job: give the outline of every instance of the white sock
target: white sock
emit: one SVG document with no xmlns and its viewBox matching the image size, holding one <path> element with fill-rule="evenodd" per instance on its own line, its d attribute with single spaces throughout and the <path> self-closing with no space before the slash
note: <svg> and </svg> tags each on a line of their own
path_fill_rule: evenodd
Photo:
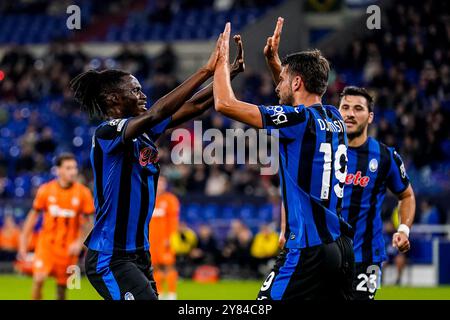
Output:
<svg viewBox="0 0 450 320">
<path fill-rule="evenodd" d="M 168 300 L 168 294 L 164 293 L 160 293 L 158 299 L 161 300 Z"/>
<path fill-rule="evenodd" d="M 167 300 L 177 300 L 177 296 L 176 292 L 169 292 L 166 297 L 167 297 Z"/>
</svg>

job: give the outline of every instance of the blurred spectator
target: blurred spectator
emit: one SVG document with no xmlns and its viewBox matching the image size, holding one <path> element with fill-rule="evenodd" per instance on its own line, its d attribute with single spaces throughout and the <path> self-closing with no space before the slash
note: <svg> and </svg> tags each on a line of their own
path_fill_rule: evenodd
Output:
<svg viewBox="0 0 450 320">
<path fill-rule="evenodd" d="M 114 59 L 121 65 L 121 68 L 125 69 L 134 75 L 139 79 L 146 79 L 150 75 L 151 69 L 151 64 L 149 58 L 145 54 L 143 48 L 137 45 L 129 45 L 125 44 L 122 48 L 120 52 L 116 55 Z"/>
<path fill-rule="evenodd" d="M 228 189 L 229 185 L 228 184 L 228 179 L 227 175 L 220 171 L 218 166 L 213 166 L 210 170 L 210 174 L 206 181 L 205 194 L 209 196 L 216 196 L 224 194 Z"/>
<path fill-rule="evenodd" d="M 420 206 L 421 210 L 420 223 L 425 224 L 438 224 L 442 223 L 442 221 L 440 213 L 438 209 L 435 205 L 432 204 L 430 200 L 424 199 L 423 201 L 422 199 Z"/>
<path fill-rule="evenodd" d="M 236 219 L 231 222 L 231 227 L 228 234 L 222 251 L 222 255 L 224 259 L 224 265 L 227 273 L 231 273 L 237 276 L 251 276 L 252 274 L 250 267 L 251 258 L 250 249 L 252 241 L 252 236 L 251 232 L 246 225 L 243 224 L 242 221 Z"/>
<path fill-rule="evenodd" d="M 171 237 L 171 247 L 173 248 L 177 255 L 183 256 L 187 256 L 191 253 L 192 249 L 196 247 L 197 243 L 197 238 L 196 233 L 183 222 L 180 222 L 178 231 Z"/>
<path fill-rule="evenodd" d="M 203 193 L 205 189 L 205 184 L 207 175 L 207 171 L 205 166 L 203 165 L 195 165 L 193 169 L 190 173 L 187 183 L 189 187 L 189 191 L 193 193 Z"/>
<path fill-rule="evenodd" d="M 196 265 L 200 265 L 205 264 L 214 265 L 218 264 L 219 256 L 220 250 L 219 252 L 218 244 L 214 236 L 212 228 L 209 225 L 203 224 L 199 226 L 198 235 L 198 242 L 197 247 L 193 249 L 190 255 L 193 261 Z"/>
<path fill-rule="evenodd" d="M 214 1 L 215 0 L 181 0 L 180 3 L 180 8 L 184 10 L 186 10 L 198 8 L 208 8 L 212 6 Z"/>
<path fill-rule="evenodd" d="M 10 215 L 6 215 L 4 219 L 2 228 L 0 230 L 0 260 L 4 260 L 13 261 L 17 252 L 20 233 L 20 228 L 15 222 L 14 218 Z"/>
<path fill-rule="evenodd" d="M 16 171 L 19 173 L 24 172 L 31 171 L 34 169 L 35 163 L 34 156 L 32 147 L 26 146 L 22 148 L 22 151 L 18 159 L 16 166 Z"/>
<path fill-rule="evenodd" d="M 176 71 L 177 67 L 177 57 L 175 53 L 171 44 L 166 44 L 165 46 L 159 54 L 153 59 L 153 63 L 154 71 L 158 73 L 167 74 L 172 74 Z"/>
<path fill-rule="evenodd" d="M 253 259 L 254 263 L 254 269 L 259 271 L 261 266 L 266 264 L 273 258 L 277 255 L 279 250 L 278 243 L 279 236 L 273 229 L 270 225 L 266 224 L 261 224 L 259 232 L 255 236 L 253 240 L 251 247 L 251 255 Z M 260 272 L 262 276 L 266 273 L 266 269 Z"/>
<path fill-rule="evenodd" d="M 36 143 L 35 146 L 35 150 L 40 153 L 44 155 L 52 153 L 56 150 L 57 144 L 53 136 L 53 131 L 50 127 L 46 127 L 42 130 L 41 137 Z"/>
<path fill-rule="evenodd" d="M 172 0 L 156 0 L 151 2 L 152 6 L 150 9 L 150 12 L 148 16 L 149 23 L 154 23 L 158 22 L 162 23 L 167 24 L 171 22 L 173 16 L 172 9 Z"/>
<path fill-rule="evenodd" d="M 198 242 L 196 233 L 190 228 L 189 228 L 185 222 L 180 222 L 179 224 L 178 231 L 171 237 L 170 241 L 171 247 L 175 251 L 176 257 L 176 261 L 177 269 L 181 277 L 190 277 L 193 270 L 192 265 L 190 262 L 190 255 L 193 249 L 197 246 L 197 242 Z"/>
</svg>

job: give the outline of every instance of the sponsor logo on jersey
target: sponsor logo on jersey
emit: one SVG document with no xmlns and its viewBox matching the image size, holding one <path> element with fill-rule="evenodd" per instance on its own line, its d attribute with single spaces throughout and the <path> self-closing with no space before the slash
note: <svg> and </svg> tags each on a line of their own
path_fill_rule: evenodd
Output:
<svg viewBox="0 0 450 320">
<path fill-rule="evenodd" d="M 53 217 L 58 217 L 71 218 L 75 217 L 76 213 L 74 210 L 61 208 L 57 205 L 50 205 L 48 208 L 48 210 L 49 214 Z"/>
<path fill-rule="evenodd" d="M 141 149 L 139 157 L 139 162 L 142 167 L 144 167 L 150 164 L 158 162 L 159 159 L 157 150 L 154 149 L 150 147 L 146 147 L 142 149 Z"/>
<path fill-rule="evenodd" d="M 273 113 L 270 117 L 271 117 L 272 121 L 275 125 L 279 125 L 287 122 L 289 120 L 288 119 L 284 111 L 283 107 L 282 107 L 278 105 L 276 106 L 270 106 L 266 109 L 274 112 Z"/>
<path fill-rule="evenodd" d="M 354 174 L 351 173 L 347 174 L 345 182 L 347 185 L 351 185 L 352 184 L 356 186 L 366 187 L 368 184 L 370 180 L 370 177 L 366 176 L 362 176 L 362 175 L 361 171 L 358 171 Z"/>
</svg>

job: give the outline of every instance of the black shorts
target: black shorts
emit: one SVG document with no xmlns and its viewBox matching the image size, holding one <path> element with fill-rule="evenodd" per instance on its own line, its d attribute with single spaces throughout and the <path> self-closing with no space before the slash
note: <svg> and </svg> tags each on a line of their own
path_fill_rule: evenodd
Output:
<svg viewBox="0 0 450 320">
<path fill-rule="evenodd" d="M 258 300 L 334 300 L 352 300 L 353 296 L 352 287 L 352 283 L 354 275 L 354 261 L 353 244 L 351 239 L 345 236 L 341 236 L 335 242 L 302 249 L 284 249 L 280 254 L 274 267 L 267 277 L 262 286 L 258 295 Z"/>
<path fill-rule="evenodd" d="M 151 259 L 149 251 L 141 251 L 134 253 L 117 253 L 109 254 L 88 249 L 85 264 L 87 277 L 92 285 L 105 300 L 158 300 L 158 295 L 151 265 Z"/>
<path fill-rule="evenodd" d="M 376 292 L 380 285 L 381 281 L 381 272 L 382 268 L 381 263 L 355 263 L 355 276 L 353 282 L 353 287 L 355 300 L 374 300 Z"/>
</svg>

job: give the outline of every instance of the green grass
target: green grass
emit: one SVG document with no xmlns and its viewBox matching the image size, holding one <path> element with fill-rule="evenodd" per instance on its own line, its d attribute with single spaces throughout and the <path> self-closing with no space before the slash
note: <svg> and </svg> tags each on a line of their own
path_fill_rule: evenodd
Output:
<svg viewBox="0 0 450 320">
<path fill-rule="evenodd" d="M 258 292 L 262 282 L 260 281 L 249 281 L 223 280 L 216 284 L 201 284 L 188 280 L 180 280 L 178 288 L 178 298 L 182 300 L 213 300 L 217 299 L 222 300 L 254 300 Z M 377 300 L 424 300 L 431 299 L 450 300 L 450 286 L 433 288 L 390 287 L 386 286 L 381 288 L 377 293 Z M 12 275 L 0 275 L 0 300 L 24 300 L 30 298 L 31 290 L 31 277 Z M 96 300 L 101 298 L 92 287 L 86 278 L 81 278 L 81 289 L 68 290 L 68 299 L 75 300 Z M 44 299 L 55 299 L 55 283 L 53 279 L 49 279 L 45 284 L 44 289 Z"/>
<path fill-rule="evenodd" d="M 415 287 L 405 287 L 388 286 L 380 288 L 377 292 L 376 299 L 379 300 L 450 300 L 450 286 L 444 286 L 427 288 Z"/>
</svg>

